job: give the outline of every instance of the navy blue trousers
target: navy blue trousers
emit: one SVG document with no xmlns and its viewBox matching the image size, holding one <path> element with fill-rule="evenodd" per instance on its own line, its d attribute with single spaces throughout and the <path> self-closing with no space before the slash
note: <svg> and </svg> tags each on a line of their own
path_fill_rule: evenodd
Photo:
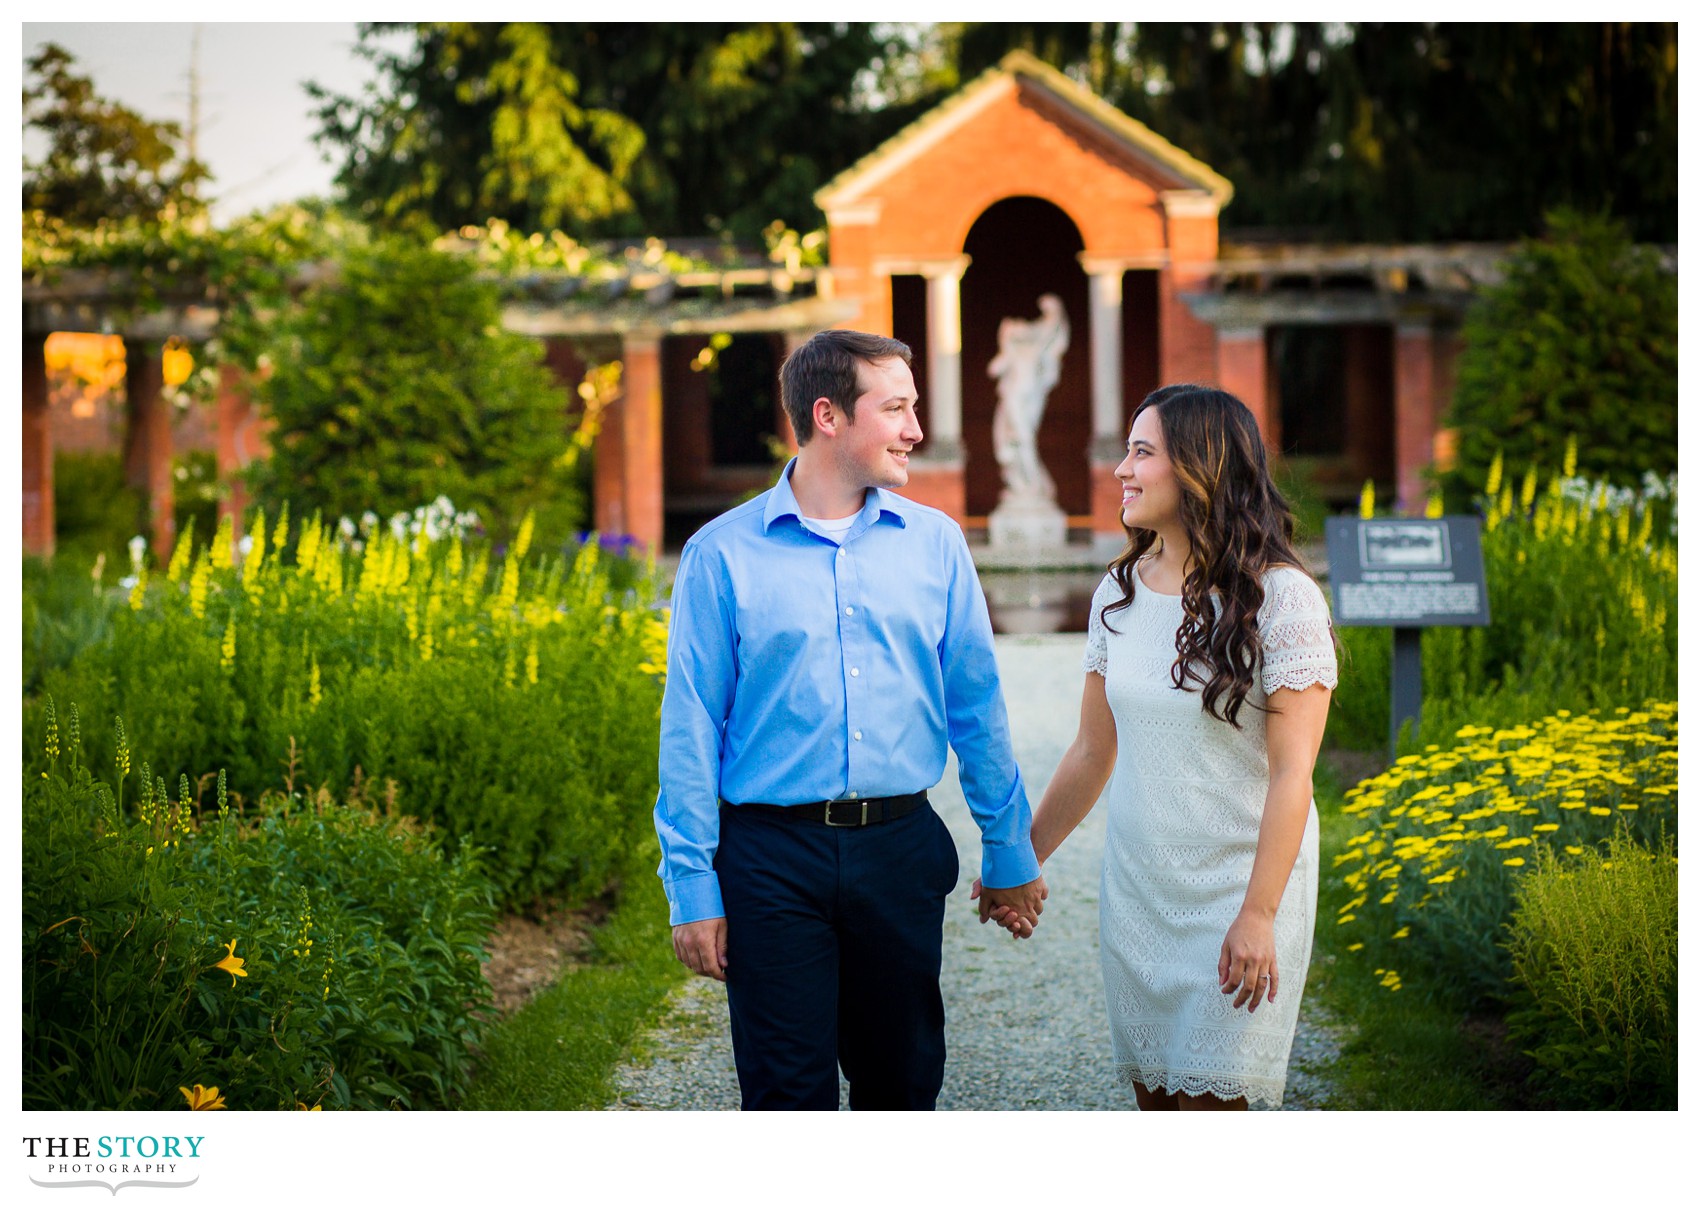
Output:
<svg viewBox="0 0 1700 1212">
<path fill-rule="evenodd" d="M 736 1066 L 745 1110 L 837 1110 L 841 1066 L 853 1110 L 934 1109 L 944 1076 L 944 1010 L 939 986 L 944 905 L 960 874 L 956 850 L 948 829 L 929 806 L 880 824 L 845 829 L 753 810 L 723 807 L 716 866 L 727 918 L 727 988 Z"/>
</svg>

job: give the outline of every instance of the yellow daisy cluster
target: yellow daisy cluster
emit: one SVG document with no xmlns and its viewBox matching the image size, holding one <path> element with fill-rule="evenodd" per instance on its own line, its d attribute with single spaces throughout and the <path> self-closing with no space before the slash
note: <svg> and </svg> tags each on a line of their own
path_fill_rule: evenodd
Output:
<svg viewBox="0 0 1700 1212">
<path fill-rule="evenodd" d="M 1409 937 L 1413 923 L 1421 927 L 1424 908 L 1459 884 L 1513 873 L 1527 864 L 1537 840 L 1574 854 L 1607 838 L 1616 820 L 1631 820 L 1634 833 L 1650 836 L 1663 820 L 1674 831 L 1677 783 L 1677 703 L 1652 701 L 1639 710 L 1622 709 L 1578 715 L 1563 710 L 1535 723 L 1504 728 L 1472 725 L 1459 729 L 1453 748 L 1430 745 L 1348 791 L 1343 810 L 1366 825 L 1332 861 L 1351 896 L 1340 906 L 1338 922 L 1391 941 Z"/>
</svg>

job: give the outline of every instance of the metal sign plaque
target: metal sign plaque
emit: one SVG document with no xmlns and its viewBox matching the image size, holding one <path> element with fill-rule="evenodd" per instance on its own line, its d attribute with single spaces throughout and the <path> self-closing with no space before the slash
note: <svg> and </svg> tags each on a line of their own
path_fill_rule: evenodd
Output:
<svg viewBox="0 0 1700 1212">
<path fill-rule="evenodd" d="M 1325 530 L 1334 618 L 1336 625 L 1406 628 L 1442 625 L 1485 626 L 1490 622 L 1478 518 L 1450 517 L 1435 519 L 1366 519 L 1337 517 L 1327 519 Z"/>
</svg>

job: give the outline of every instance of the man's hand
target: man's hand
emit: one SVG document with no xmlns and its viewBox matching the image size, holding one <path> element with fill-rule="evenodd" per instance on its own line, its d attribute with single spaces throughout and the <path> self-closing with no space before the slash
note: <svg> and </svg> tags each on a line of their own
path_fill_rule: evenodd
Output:
<svg viewBox="0 0 1700 1212">
<path fill-rule="evenodd" d="M 727 922 L 724 916 L 676 925 L 672 932 L 674 950 L 678 959 L 695 973 L 723 982 L 726 978 L 725 971 L 728 965 L 727 950 Z"/>
<path fill-rule="evenodd" d="M 1027 883 L 1004 889 L 984 888 L 979 879 L 974 880 L 969 897 L 977 900 L 981 922 L 995 920 L 1017 938 L 1031 937 L 1043 908 L 1043 902 L 1048 896 L 1048 889 L 1042 875 Z"/>
</svg>

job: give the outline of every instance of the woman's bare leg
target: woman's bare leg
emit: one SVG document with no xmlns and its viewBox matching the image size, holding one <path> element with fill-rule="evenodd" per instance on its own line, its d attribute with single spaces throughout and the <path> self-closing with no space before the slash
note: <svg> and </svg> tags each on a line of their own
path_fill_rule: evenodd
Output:
<svg viewBox="0 0 1700 1212">
<path fill-rule="evenodd" d="M 1170 1111 L 1180 1109 L 1176 1094 L 1163 1091 L 1152 1091 L 1136 1080 L 1132 1082 L 1140 1111 Z"/>
<path fill-rule="evenodd" d="M 1190 1095 L 1181 1092 L 1177 1097 L 1180 1111 L 1243 1111 L 1248 1109 L 1247 1099 L 1243 1096 L 1230 1100 L 1224 1100 L 1210 1094 Z"/>
</svg>

